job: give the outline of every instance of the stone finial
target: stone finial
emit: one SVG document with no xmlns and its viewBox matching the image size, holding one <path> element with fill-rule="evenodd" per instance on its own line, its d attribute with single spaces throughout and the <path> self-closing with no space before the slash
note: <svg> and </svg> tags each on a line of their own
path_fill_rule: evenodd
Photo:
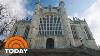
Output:
<svg viewBox="0 0 100 56">
<path fill-rule="evenodd" d="M 59 1 L 63 1 L 65 0 L 61 0 Z"/>
<path fill-rule="evenodd" d="M 40 0 L 36 0 L 36 2 L 34 3 L 39 4 L 40 2 Z"/>
<path fill-rule="evenodd" d="M 49 4 L 49 11 L 51 11 L 51 4 Z"/>
<path fill-rule="evenodd" d="M 85 18 L 84 17 L 84 22 L 86 22 Z"/>
<path fill-rule="evenodd" d="M 60 0 L 59 6 L 64 6 L 65 5 L 64 0 Z"/>
<path fill-rule="evenodd" d="M 75 17 L 73 17 L 74 22 L 75 21 Z"/>
</svg>

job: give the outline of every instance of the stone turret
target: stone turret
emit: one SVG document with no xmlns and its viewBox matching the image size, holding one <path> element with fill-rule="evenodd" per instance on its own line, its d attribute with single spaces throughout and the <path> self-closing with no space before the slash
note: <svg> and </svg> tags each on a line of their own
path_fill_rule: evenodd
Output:
<svg viewBox="0 0 100 56">
<path fill-rule="evenodd" d="M 34 9 L 34 15 L 38 15 L 38 17 L 41 13 L 42 6 L 41 5 L 40 0 L 36 0 L 35 5 L 35 9 L 34 7 L 35 11 Z"/>
<path fill-rule="evenodd" d="M 59 14 L 60 12 L 60 18 L 63 20 L 61 20 L 63 27 L 64 31 L 64 35 L 66 39 L 67 42 L 65 43 L 69 45 L 67 46 L 74 46 L 75 45 L 74 42 L 73 36 L 71 30 L 68 17 L 65 9 L 65 4 L 63 0 L 60 0 L 59 7 L 59 11 L 60 9 Z"/>
<path fill-rule="evenodd" d="M 42 13 L 41 14 L 42 10 L 42 9 L 41 5 L 40 0 L 34 0 L 36 1 L 35 4 L 35 8 L 34 13 L 30 27 L 31 27 L 29 34 L 29 39 L 28 39 L 30 47 L 35 48 L 34 46 L 37 46 L 35 45 L 36 43 L 32 40 L 35 40 L 37 38 L 39 26 L 40 24 L 40 20 Z M 31 43 L 32 43 L 32 44 L 31 45 Z"/>
</svg>

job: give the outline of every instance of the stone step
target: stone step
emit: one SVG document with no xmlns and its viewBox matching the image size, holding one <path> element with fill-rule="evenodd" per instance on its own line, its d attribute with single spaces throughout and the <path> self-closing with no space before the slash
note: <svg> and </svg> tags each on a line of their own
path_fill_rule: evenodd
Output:
<svg viewBox="0 0 100 56">
<path fill-rule="evenodd" d="M 71 51 L 66 51 L 58 50 L 50 49 L 52 50 L 48 49 L 44 50 L 46 49 L 43 50 L 43 49 L 38 50 L 40 49 L 35 50 L 37 49 L 33 50 L 35 49 L 31 50 L 27 50 L 29 51 L 25 54 L 13 54 L 10 56 L 16 56 L 14 55 L 19 56 L 65 56 L 67 54 L 69 56 L 71 56 L 73 52 Z"/>
<path fill-rule="evenodd" d="M 92 51 L 83 49 L 73 48 L 70 48 L 66 49 L 35 49 L 27 50 L 29 51 L 25 54 L 13 54 L 9 56 L 100 56 L 100 53 L 99 55 L 96 51 L 92 50 L 90 50 Z"/>
<path fill-rule="evenodd" d="M 0 50 L 0 56 L 10 56 L 12 54 L 7 54 L 5 51 L 5 49 L 1 49 L 3 50 Z"/>
<path fill-rule="evenodd" d="M 100 56 L 100 52 L 94 51 L 96 50 L 86 49 L 72 48 L 69 48 L 65 49 L 29 49 L 27 53 L 25 54 L 6 54 L 4 49 L 0 50 L 0 56 Z"/>
</svg>

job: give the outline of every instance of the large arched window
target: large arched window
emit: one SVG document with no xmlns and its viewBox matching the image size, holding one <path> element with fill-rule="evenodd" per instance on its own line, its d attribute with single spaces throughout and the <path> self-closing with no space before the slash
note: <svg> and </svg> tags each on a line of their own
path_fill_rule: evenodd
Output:
<svg viewBox="0 0 100 56">
<path fill-rule="evenodd" d="M 62 36 L 63 34 L 62 26 L 61 25 L 60 18 L 58 16 L 54 16 L 50 15 L 52 16 L 47 16 L 43 18 L 40 18 L 39 32 L 39 35 L 48 36 Z"/>
<path fill-rule="evenodd" d="M 88 39 L 92 39 L 92 36 L 91 36 L 87 27 L 88 26 L 84 26 L 84 29 L 86 34 L 88 38 Z"/>
<path fill-rule="evenodd" d="M 75 25 L 71 25 L 71 28 L 74 40 L 75 39 L 79 39 L 78 32 L 77 34 L 76 26 Z"/>
<path fill-rule="evenodd" d="M 27 26 L 24 33 L 24 38 L 27 39 L 28 37 L 29 32 L 30 28 L 30 26 Z"/>
</svg>

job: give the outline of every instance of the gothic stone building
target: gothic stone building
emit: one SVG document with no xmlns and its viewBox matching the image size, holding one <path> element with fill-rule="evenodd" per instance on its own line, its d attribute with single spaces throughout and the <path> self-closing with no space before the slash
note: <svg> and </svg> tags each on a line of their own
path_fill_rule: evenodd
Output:
<svg viewBox="0 0 100 56">
<path fill-rule="evenodd" d="M 64 5 L 66 5 L 63 3 L 65 2 L 61 0 L 58 7 L 53 7 L 50 5 L 47 7 L 45 7 L 41 6 L 41 5 L 39 0 L 37 0 L 35 4 L 34 14 L 32 20 L 24 20 L 16 21 L 15 25 L 13 26 L 12 31 L 10 34 L 11 35 L 20 35 L 28 41 L 30 49 L 31 48 L 41 49 L 50 48 L 66 48 L 77 47 L 82 45 L 89 48 L 96 49 L 97 49 L 97 46 L 90 30 L 88 26 L 88 25 L 85 20 L 81 20 L 76 18 L 73 18 L 73 20 L 69 19 L 66 12 Z"/>
</svg>

